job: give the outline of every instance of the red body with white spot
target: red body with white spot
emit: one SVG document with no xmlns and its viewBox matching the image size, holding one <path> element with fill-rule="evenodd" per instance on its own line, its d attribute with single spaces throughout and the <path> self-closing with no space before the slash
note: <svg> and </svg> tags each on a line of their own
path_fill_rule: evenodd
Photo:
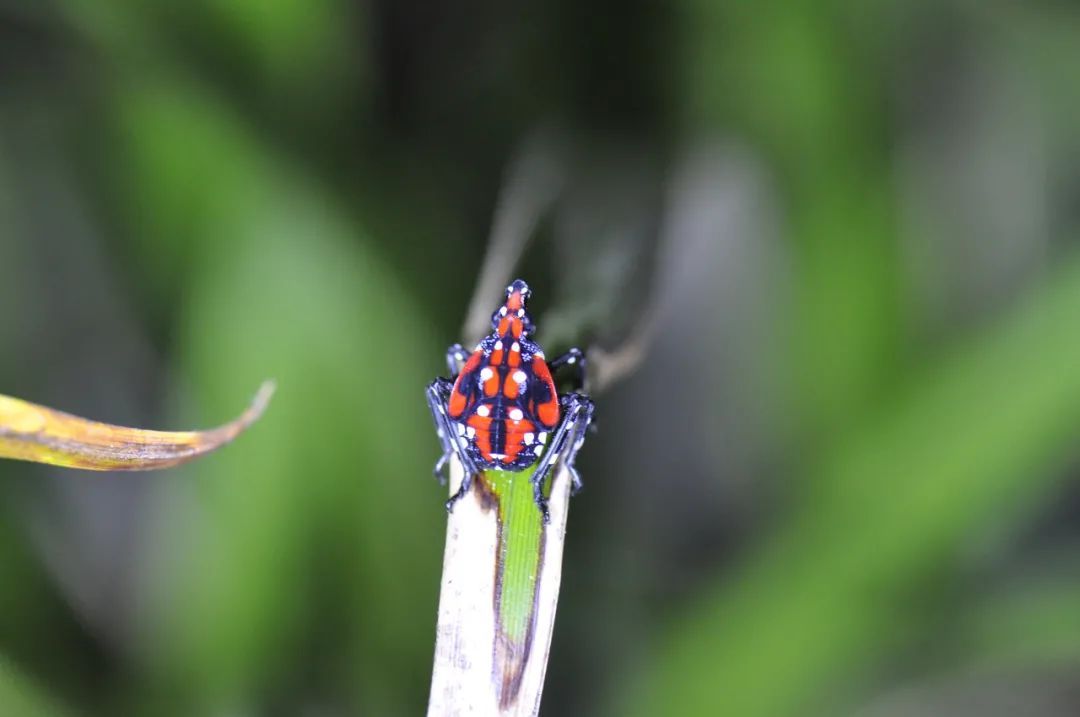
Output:
<svg viewBox="0 0 1080 717">
<path fill-rule="evenodd" d="M 550 433 L 560 422 L 560 405 L 554 382 L 542 350 L 529 337 L 533 329 L 525 307 L 530 292 L 526 284 L 518 279 L 509 287 L 506 302 L 492 317 L 493 333 L 481 341 L 465 362 L 453 386 L 447 406 L 448 416 L 457 429 L 457 439 L 479 469 L 523 470 L 536 462 Z"/>
</svg>

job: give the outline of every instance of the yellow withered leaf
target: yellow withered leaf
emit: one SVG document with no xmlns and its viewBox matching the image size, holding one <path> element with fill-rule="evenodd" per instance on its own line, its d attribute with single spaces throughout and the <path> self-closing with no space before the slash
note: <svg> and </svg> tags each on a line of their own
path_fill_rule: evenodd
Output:
<svg viewBox="0 0 1080 717">
<path fill-rule="evenodd" d="M 11 397 L 0 395 L 0 457 L 81 469 L 103 471 L 135 471 L 167 468 L 195 459 L 231 441 L 261 416 L 275 390 L 272 381 L 262 386 L 247 410 L 233 422 L 205 431 L 172 432 L 147 430 L 110 425 L 85 419 Z"/>
</svg>

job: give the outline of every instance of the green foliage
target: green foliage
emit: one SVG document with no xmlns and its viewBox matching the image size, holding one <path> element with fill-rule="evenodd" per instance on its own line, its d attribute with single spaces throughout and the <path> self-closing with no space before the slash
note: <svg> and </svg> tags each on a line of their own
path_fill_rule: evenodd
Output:
<svg viewBox="0 0 1080 717">
<path fill-rule="evenodd" d="M 173 586 L 158 617 L 166 634 L 149 638 L 164 655 L 159 678 L 194 704 L 178 713 L 200 712 L 236 698 L 236 688 L 258 683 L 261 672 L 285 669 L 278 656 L 299 648 L 317 615 L 310 594 L 330 560 L 337 623 L 354 632 L 363 655 L 350 654 L 348 638 L 321 657 L 334 672 L 352 672 L 364 705 L 394 704 L 402 695 L 380 694 L 429 657 L 436 582 L 441 515 L 429 484 L 430 462 L 422 451 L 401 448 L 431 444 L 431 425 L 418 388 L 415 402 L 404 401 L 389 374 L 420 388 L 429 372 L 425 358 L 440 351 L 424 340 L 424 319 L 410 297 L 390 279 L 378 256 L 349 239 L 352 229 L 314 187 L 278 165 L 211 103 L 180 91 L 129 94 L 124 113 L 133 156 L 141 158 L 149 206 L 162 206 L 154 216 L 179 219 L 206 243 L 188 245 L 195 255 L 191 292 L 181 317 L 183 354 L 193 383 L 205 389 L 201 404 L 214 407 L 233 392 L 233 382 L 254 372 L 275 376 L 282 387 L 280 416 L 254 439 L 250 455 L 233 454 L 200 475 L 206 513 L 191 573 L 174 569 L 166 579 Z M 419 710 L 424 692 L 424 679 L 414 679 L 406 700 Z M 164 139 L 195 143 L 193 151 L 178 151 Z"/>
<path fill-rule="evenodd" d="M 696 342 L 653 349 L 664 391 L 689 384 L 700 407 L 650 401 L 636 378 L 597 400 L 597 425 L 579 464 L 588 488 L 572 506 L 561 611 L 544 703 L 551 714 L 795 716 L 852 713 L 902 681 L 915 688 L 972 669 L 995 676 L 1080 663 L 1074 508 L 1050 509 L 1071 487 L 1080 418 L 1080 260 L 1076 253 L 1077 82 L 1080 23 L 1073 9 L 991 3 L 727 3 L 693 0 L 648 12 L 641 3 L 545 4 L 521 18 L 499 5 L 452 10 L 393 3 L 64 0 L 53 5 L 6 3 L 0 13 L 0 66 L 13 68 L 0 108 L 0 391 L 43 401 L 71 386 L 72 411 L 99 385 L 146 408 L 145 386 L 168 386 L 170 426 L 206 425 L 234 412 L 250 389 L 269 376 L 279 385 L 272 409 L 238 444 L 154 483 L 139 500 L 100 506 L 41 469 L 0 465 L 0 712 L 30 715 L 420 714 L 427 694 L 443 533 L 442 493 L 429 477 L 438 448 L 422 396 L 464 314 L 513 144 L 550 123 L 566 133 L 567 186 L 590 189 L 544 215 L 524 265 L 539 298 L 590 294 L 560 283 L 564 274 L 627 293 L 589 306 L 588 325 L 624 327 L 653 291 Z M 700 302 L 689 282 L 652 280 L 666 248 L 644 240 L 687 218 L 665 216 L 681 157 L 720 143 L 753 167 L 725 165 L 701 203 L 737 216 L 737 231 L 710 227 L 727 252 L 711 270 L 718 295 L 745 275 L 770 295 L 765 307 L 740 294 L 733 303 L 776 342 L 764 350 L 729 327 L 730 306 Z M 125 560 L 123 604 L 106 611 L 93 599 L 117 573 L 96 574 L 111 546 L 137 542 Z M 85 522 L 106 547 L 84 546 L 53 537 Z M 743 405 L 733 386 L 763 383 L 768 407 Z M 766 243 L 780 266 L 754 275 L 748 255 Z M 986 237 L 1024 211 L 1030 235 Z M 89 319 L 55 308 L 67 302 L 110 307 Z M 568 300 L 558 307 L 563 328 L 581 326 Z M 1024 540 L 1053 543 L 1052 563 Z M 145 374 L 123 369 L 123 344 Z M 136 490 L 102 478 L 102 494 Z M 702 440 L 694 416 L 720 427 Z M 622 183 L 647 199 L 610 196 Z M 734 200 L 763 185 L 747 209 Z M 86 264 L 63 274 L 65 256 Z"/>
<path fill-rule="evenodd" d="M 23 676 L 14 671 L 10 665 L 0 662 L 0 704 L 4 704 L 4 709 L 11 713 L 29 717 L 64 717 L 67 713 L 57 705 L 38 688 Z"/>
<path fill-rule="evenodd" d="M 805 476 L 813 485 L 794 514 L 743 570 L 712 588 L 710 595 L 678 621 L 659 670 L 644 680 L 644 698 L 635 689 L 623 714 L 651 715 L 677 703 L 689 714 L 705 714 L 720 694 L 732 713 L 746 716 L 796 714 L 829 683 L 857 671 L 880 653 L 921 628 L 919 612 L 908 609 L 913 592 L 928 589 L 930 579 L 953 565 L 969 536 L 1016 517 L 1016 509 L 1043 495 L 1056 474 L 1052 470 L 1068 452 L 1080 410 L 1080 336 L 1059 337 L 1059 327 L 1080 311 L 1080 263 L 1074 261 L 1055 283 L 988 335 L 974 339 L 954 356 L 914 378 L 902 395 L 839 445 L 835 453 Z"/>
</svg>

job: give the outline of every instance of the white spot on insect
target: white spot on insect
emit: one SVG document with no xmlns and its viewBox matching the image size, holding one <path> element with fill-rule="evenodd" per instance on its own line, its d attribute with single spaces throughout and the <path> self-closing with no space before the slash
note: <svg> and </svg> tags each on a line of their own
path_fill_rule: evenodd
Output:
<svg viewBox="0 0 1080 717">
<path fill-rule="evenodd" d="M 509 411 L 509 417 L 514 421 L 519 421 L 523 419 L 524 415 L 520 408 L 514 408 Z"/>
<path fill-rule="evenodd" d="M 543 352 L 543 351 L 537 351 L 534 355 L 534 357 L 542 359 L 546 358 Z"/>
<path fill-rule="evenodd" d="M 514 381 L 519 384 L 525 384 L 527 377 L 524 371 L 519 369 L 515 371 L 512 375 Z"/>
<path fill-rule="evenodd" d="M 517 316 L 520 317 L 522 317 L 526 314 L 525 313 L 524 309 L 519 309 L 517 312 Z"/>
<path fill-rule="evenodd" d="M 475 348 L 474 351 L 478 351 L 482 350 L 483 346 L 482 342 L 480 343 L 478 343 Z"/>
<path fill-rule="evenodd" d="M 515 341 L 511 346 L 511 351 L 514 352 L 519 352 L 521 348 L 519 343 Z"/>
<path fill-rule="evenodd" d="M 476 410 L 476 415 L 483 417 L 488 417 L 490 414 L 490 410 L 488 406 L 483 404 L 478 406 Z"/>
<path fill-rule="evenodd" d="M 523 435 L 523 445 L 532 445 L 535 439 L 535 435 L 531 432 L 528 432 Z"/>
<path fill-rule="evenodd" d="M 506 316 L 508 311 L 506 306 L 502 306 L 504 307 L 501 307 L 499 312 L 500 316 Z"/>
<path fill-rule="evenodd" d="M 497 340 L 495 344 L 494 345 L 494 350 L 499 350 L 499 351 L 503 350 L 503 344 L 501 340 Z"/>
<path fill-rule="evenodd" d="M 457 439 L 460 446 L 464 448 L 468 446 L 468 442 L 466 438 L 464 437 L 460 437 Z"/>
<path fill-rule="evenodd" d="M 485 381 L 489 380 L 494 374 L 493 369 L 485 366 L 480 372 L 480 380 Z"/>
<path fill-rule="evenodd" d="M 540 432 L 537 437 L 540 444 L 546 444 L 547 436 L 547 432 Z"/>
<path fill-rule="evenodd" d="M 457 430 L 459 435 L 465 435 L 466 431 L 466 428 L 464 424 L 458 423 L 455 425 L 457 426 Z"/>
<path fill-rule="evenodd" d="M 476 432 L 474 426 L 466 426 L 465 431 L 465 435 L 469 438 L 473 438 Z"/>
<path fill-rule="evenodd" d="M 567 364 L 572 364 L 576 363 L 576 359 L 577 360 L 575 356 L 572 356 L 567 359 Z"/>
<path fill-rule="evenodd" d="M 500 460 L 504 459 L 506 456 L 505 454 L 497 453 L 492 453 L 490 454 L 493 459 Z"/>
</svg>

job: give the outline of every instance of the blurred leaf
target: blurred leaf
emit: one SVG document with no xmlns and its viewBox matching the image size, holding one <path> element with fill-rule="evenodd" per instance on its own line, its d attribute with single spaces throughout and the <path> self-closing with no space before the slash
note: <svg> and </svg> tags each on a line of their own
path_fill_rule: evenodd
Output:
<svg viewBox="0 0 1080 717">
<path fill-rule="evenodd" d="M 162 469 L 188 462 L 214 450 L 231 441 L 262 415 L 273 391 L 273 384 L 264 385 L 248 409 L 236 420 L 212 430 L 183 432 L 168 432 L 122 427 L 92 421 L 0 394 L 0 458 L 10 458 L 73 468 L 102 471 L 133 471 Z"/>
<path fill-rule="evenodd" d="M 254 0 L 202 0 L 185 7 L 185 14 L 197 7 L 226 30 L 233 51 L 239 48 L 248 55 L 264 77 L 273 84 L 286 84 L 293 88 L 314 88 L 323 92 L 339 85 L 346 38 L 344 30 L 349 25 L 341 20 L 350 7 L 338 0 L 273 0 L 261 2 Z M 322 81 L 311 82 L 314 77 Z"/>
<path fill-rule="evenodd" d="M 69 713 L 63 710 L 27 678 L 19 673 L 0 655 L 0 704 L 4 714 L 26 717 L 63 717 Z"/>
<path fill-rule="evenodd" d="M 987 597 L 966 611 L 959 626 L 961 647 L 964 651 L 963 666 L 967 670 L 974 666 L 995 668 L 1027 668 L 1060 665 L 1066 666 L 1080 663 L 1080 584 L 1073 577 L 1042 580 Z"/>
<path fill-rule="evenodd" d="M 154 561 L 170 568 L 155 577 L 159 587 L 148 644 L 161 700 L 177 714 L 203 714 L 274 698 L 259 693 L 258 685 L 288 685 L 290 680 L 317 679 L 351 691 L 365 714 L 411 713 L 423 709 L 428 674 L 415 666 L 430 663 L 443 518 L 442 495 L 430 474 L 438 447 L 423 399 L 423 385 L 442 364 L 442 352 L 416 303 L 320 185 L 259 143 L 252 132 L 205 94 L 164 77 L 157 84 L 128 88 L 119 100 L 129 190 L 156 216 L 157 231 L 178 237 L 191 232 L 192 280 L 182 318 L 182 356 L 196 384 L 207 388 L 202 405 L 223 402 L 233 379 L 269 370 L 284 387 L 250 455 L 200 467 L 204 484 L 195 533 L 169 536 L 184 554 Z"/>
<path fill-rule="evenodd" d="M 880 6 L 846 13 L 839 6 L 795 3 L 735 4 L 687 0 L 685 60 L 687 90 L 684 101 L 689 128 L 710 135 L 733 130 L 750 139 L 768 161 L 786 226 L 784 232 L 792 262 L 790 276 L 793 293 L 778 319 L 785 324 L 791 343 L 775 373 L 780 384 L 790 382 L 797 399 L 785 409 L 799 418 L 803 450 L 816 450 L 859 420 L 884 388 L 891 384 L 905 338 L 900 271 L 887 146 L 883 141 L 886 120 L 882 112 L 884 91 L 875 77 L 875 63 L 857 34 L 864 17 L 884 14 Z"/>
<path fill-rule="evenodd" d="M 774 717 L 799 713 L 839 680 L 868 667 L 876 656 L 902 640 L 920 620 L 916 592 L 956 553 L 967 535 L 992 521 L 1008 520 L 1012 511 L 1041 494 L 1055 475 L 1047 466 L 1073 449 L 1080 412 L 1080 336 L 1071 329 L 1080 310 L 1080 262 L 1074 259 L 1060 276 L 1006 322 L 912 382 L 907 391 L 859 429 L 814 475 L 818 489 L 803 497 L 803 505 L 765 549 L 753 556 L 744 571 L 708 591 L 678 619 L 664 648 L 621 714 L 663 714 L 676 704 L 682 714 L 705 713 L 719 704 L 740 717 Z"/>
<path fill-rule="evenodd" d="M 273 0 L 266 2 L 206 0 L 175 6 L 141 0 L 122 0 L 105 4 L 84 0 L 62 0 L 59 6 L 66 19 L 118 63 L 140 61 L 147 64 L 121 67 L 123 73 L 142 74 L 146 69 L 193 62 L 198 48 L 225 55 L 218 60 L 228 60 L 231 65 L 242 65 L 241 74 L 253 75 L 277 91 L 288 90 L 310 96 L 326 96 L 360 65 L 358 58 L 348 58 L 348 37 L 345 29 L 360 22 L 357 15 L 348 16 L 349 22 L 342 22 L 343 14 L 352 9 L 337 0 Z M 185 32 L 201 42 L 184 44 Z M 239 69 L 230 65 L 229 72 Z"/>
</svg>

